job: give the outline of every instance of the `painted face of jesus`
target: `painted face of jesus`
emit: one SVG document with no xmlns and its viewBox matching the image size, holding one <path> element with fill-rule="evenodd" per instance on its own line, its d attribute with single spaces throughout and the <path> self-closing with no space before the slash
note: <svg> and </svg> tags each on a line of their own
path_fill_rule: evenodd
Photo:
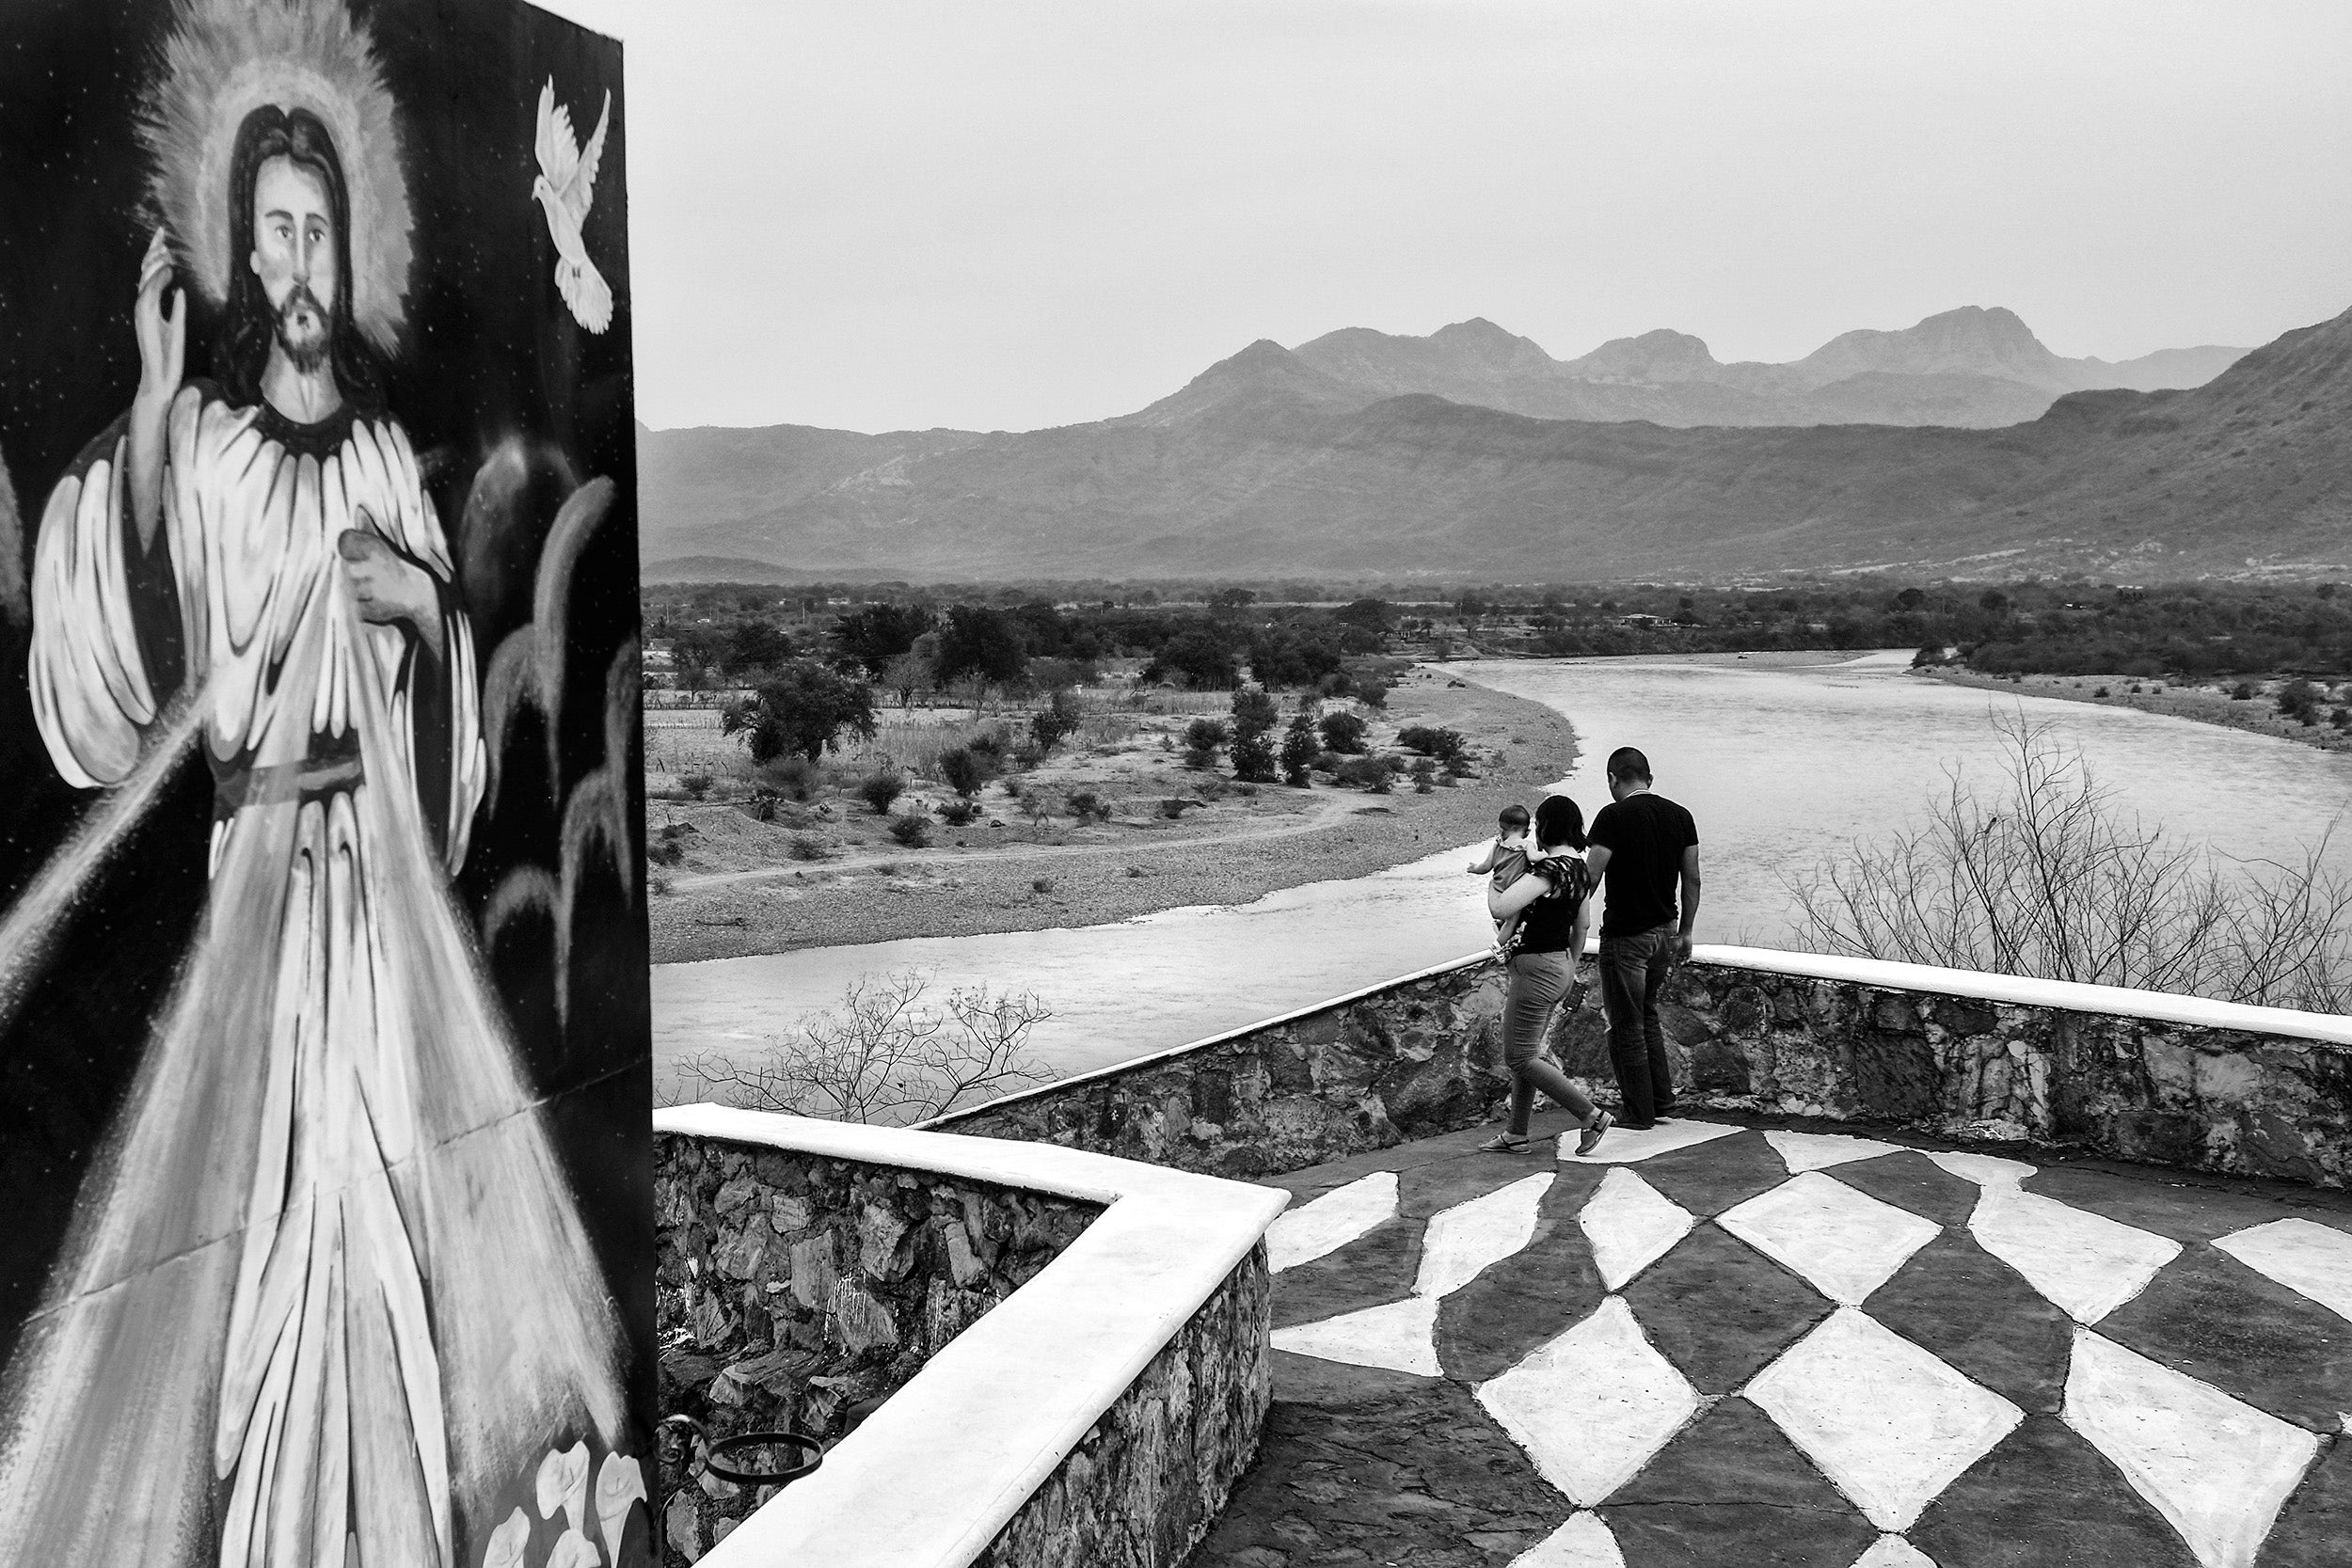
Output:
<svg viewBox="0 0 2352 1568">
<path fill-rule="evenodd" d="M 339 285 L 332 208 L 326 184 L 316 171 L 286 156 L 268 158 L 256 172 L 254 245 L 249 261 L 274 311 L 277 341 L 296 370 L 309 374 L 324 362 L 330 341 L 330 313 Z"/>
</svg>

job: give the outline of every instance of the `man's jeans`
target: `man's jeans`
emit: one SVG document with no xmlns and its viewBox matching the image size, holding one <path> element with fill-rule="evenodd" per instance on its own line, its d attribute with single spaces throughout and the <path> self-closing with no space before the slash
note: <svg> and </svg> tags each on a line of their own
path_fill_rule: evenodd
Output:
<svg viewBox="0 0 2352 1568">
<path fill-rule="evenodd" d="M 1678 927 L 1671 923 L 1630 935 L 1602 938 L 1597 958 L 1608 1027 L 1609 1053 L 1623 1102 L 1623 1120 L 1639 1127 L 1674 1109 L 1675 1097 L 1658 1007 L 1663 983 L 1677 956 Z"/>
</svg>

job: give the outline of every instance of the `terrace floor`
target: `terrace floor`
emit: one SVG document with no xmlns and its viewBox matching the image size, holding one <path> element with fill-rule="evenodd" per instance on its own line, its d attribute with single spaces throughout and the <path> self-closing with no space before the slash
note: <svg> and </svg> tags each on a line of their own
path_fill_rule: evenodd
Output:
<svg viewBox="0 0 2352 1568">
<path fill-rule="evenodd" d="M 1197 1568 L 1314 1568 L 1326 1564 L 1564 1568 L 2341 1568 L 2352 1556 L 2352 1199 L 2345 1195 L 2098 1162 L 2031 1163 L 1851 1135 L 1671 1119 L 1644 1133 L 1613 1131 L 1593 1158 L 1476 1153 L 1486 1131 L 1434 1138 L 1279 1179 L 1298 1199 L 1269 1237 L 1277 1274 L 1274 1400 L 1259 1460 L 1193 1561 Z"/>
</svg>

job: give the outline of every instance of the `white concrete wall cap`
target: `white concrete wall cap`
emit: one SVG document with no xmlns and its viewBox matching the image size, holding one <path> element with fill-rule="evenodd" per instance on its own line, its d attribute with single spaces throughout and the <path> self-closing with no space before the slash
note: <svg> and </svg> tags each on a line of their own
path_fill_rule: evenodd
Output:
<svg viewBox="0 0 2352 1568">
<path fill-rule="evenodd" d="M 2250 1006 L 2180 994 L 1977 972 L 1891 961 L 1756 948 L 1700 945 L 1693 948 L 1692 961 L 1899 990 L 1956 996 L 1997 1004 L 2135 1018 L 2190 1026 L 2352 1044 L 2352 1018 L 2286 1008 Z"/>
<path fill-rule="evenodd" d="M 973 1560 L 1248 1254 L 1289 1200 L 1287 1193 L 1048 1145 L 833 1122 L 701 1104 L 657 1111 L 655 1131 L 908 1169 L 1103 1203 L 1107 1208 L 1061 1256 L 942 1350 L 867 1420 L 828 1453 L 821 1467 L 753 1514 L 701 1560 L 710 1568 L 823 1563 L 836 1568 L 962 1568 Z"/>
<path fill-rule="evenodd" d="M 1892 990 L 1963 997 L 2004 1005 L 2042 1007 L 2352 1045 L 2352 1018 L 2283 1008 L 2248 1006 L 2171 993 L 1999 974 L 1884 960 L 1739 946 L 1698 944 L 1692 953 L 1695 962 Z M 1119 1075 L 1327 1012 L 1409 985 L 1492 962 L 1492 954 L 1482 951 L 1192 1041 L 975 1105 L 918 1125 L 924 1128 L 951 1128 L 963 1117 L 1065 1091 L 1073 1085 Z M 1587 956 L 1597 952 L 1597 937 L 1587 942 Z"/>
</svg>

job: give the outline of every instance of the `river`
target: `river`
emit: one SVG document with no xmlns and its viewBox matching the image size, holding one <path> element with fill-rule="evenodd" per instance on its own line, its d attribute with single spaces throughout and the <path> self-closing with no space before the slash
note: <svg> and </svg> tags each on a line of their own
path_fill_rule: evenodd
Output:
<svg viewBox="0 0 2352 1568">
<path fill-rule="evenodd" d="M 1575 724 L 1581 753 L 1565 785 L 1589 815 L 1607 800 L 1600 767 L 1614 747 L 1636 744 L 1650 757 L 1659 792 L 1690 806 L 1699 823 L 1706 876 L 1699 940 L 1777 945 L 1791 929 L 1784 877 L 1811 866 L 1842 843 L 1913 819 L 1953 766 L 1992 785 L 2000 777 L 1995 709 L 2050 722 L 2143 819 L 2237 856 L 2296 858 L 2352 803 L 2352 755 L 2123 708 L 1987 693 L 1907 675 L 1907 650 L 1791 666 L 1613 660 L 1455 663 L 1448 673 L 1554 707 Z M 1462 872 L 1477 847 L 1468 845 L 1366 878 L 1288 888 L 1245 906 L 1179 909 L 1104 927 L 906 941 L 655 967 L 652 984 L 657 1093 L 676 1097 L 680 1057 L 745 1052 L 806 1010 L 833 1004 L 856 975 L 908 966 L 932 972 L 935 993 L 969 984 L 1033 992 L 1055 1015 L 1031 1034 L 1030 1048 L 1059 1073 L 1082 1071 L 1182 1043 L 1465 955 L 1486 942 L 1481 879 Z M 2331 866 L 2352 873 L 2352 823 L 2328 847 Z"/>
</svg>

